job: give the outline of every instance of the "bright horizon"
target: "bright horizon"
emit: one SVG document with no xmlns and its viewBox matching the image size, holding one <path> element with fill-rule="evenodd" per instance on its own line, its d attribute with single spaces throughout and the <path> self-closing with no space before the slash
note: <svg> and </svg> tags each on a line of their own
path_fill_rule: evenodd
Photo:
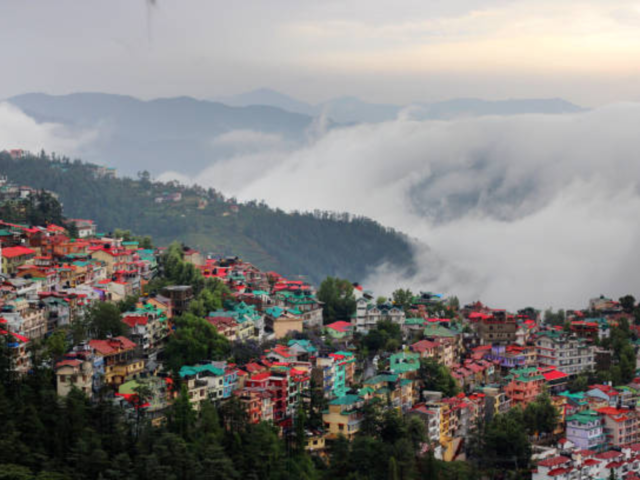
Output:
<svg viewBox="0 0 640 480">
<path fill-rule="evenodd" d="M 304 4 L 290 0 L 267 2 L 248 0 L 241 5 L 218 1 L 178 2 L 174 0 L 87 2 L 38 2 L 38 8 L 16 1 L 3 2 L 0 8 L 0 54 L 16 75 L 5 78 L 0 88 L 0 98 L 35 91 L 57 94 L 86 91 L 128 94 L 143 98 L 189 95 L 198 98 L 212 98 L 268 87 L 314 104 L 337 96 L 354 95 L 371 102 L 405 104 L 417 101 L 435 101 L 458 97 L 478 97 L 487 99 L 560 97 L 589 108 L 615 102 L 640 100 L 640 2 L 621 0 L 603 2 L 584 0 L 547 1 L 453 0 L 442 4 L 408 0 L 400 11 L 388 2 L 358 0 Z"/>
</svg>

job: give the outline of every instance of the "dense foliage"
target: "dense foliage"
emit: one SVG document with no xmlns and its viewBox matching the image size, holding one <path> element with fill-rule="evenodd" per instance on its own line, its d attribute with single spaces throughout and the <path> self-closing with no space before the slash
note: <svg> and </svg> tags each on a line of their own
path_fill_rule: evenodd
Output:
<svg viewBox="0 0 640 480">
<path fill-rule="evenodd" d="M 252 202 L 240 204 L 211 189 L 182 186 L 174 182 L 164 183 L 150 181 L 148 173 L 142 172 L 138 179 L 105 177 L 95 165 L 49 157 L 44 154 L 13 160 L 7 153 L 0 153 L 0 172 L 14 182 L 56 192 L 64 206 L 66 215 L 73 218 L 89 218 L 96 221 L 100 230 L 108 232 L 125 225 L 137 235 L 151 235 L 160 246 L 177 239 L 195 248 L 221 255 L 237 254 L 266 270 L 272 269 L 288 276 L 301 275 L 316 285 L 328 275 L 345 277 L 356 281 L 364 278 L 372 269 L 384 262 L 403 268 L 412 268 L 411 246 L 405 237 L 366 218 L 328 212 L 302 213 L 287 213 L 269 208 L 264 203 Z M 178 193 L 183 197 L 179 202 L 157 200 Z"/>
<path fill-rule="evenodd" d="M 62 207 L 59 201 L 49 193 L 41 190 L 30 194 L 26 198 L 7 201 L 0 204 L 0 219 L 8 222 L 22 224 L 45 226 L 51 223 L 62 226 L 64 222 Z"/>
<path fill-rule="evenodd" d="M 456 395 L 460 390 L 457 383 L 446 366 L 439 363 L 430 357 L 429 359 L 421 359 L 420 367 L 418 373 L 418 377 L 423 381 L 424 387 L 427 390 L 442 392 L 444 396 L 448 397 Z"/>
<path fill-rule="evenodd" d="M 325 324 L 337 321 L 337 320 L 350 321 L 351 317 L 356 312 L 356 300 L 353 292 L 354 288 L 350 280 L 331 277 L 327 277 L 322 282 L 318 290 L 318 299 L 324 303 L 323 310 L 323 319 Z"/>
<path fill-rule="evenodd" d="M 366 353 L 373 355 L 383 352 L 392 352 L 398 349 L 402 343 L 402 332 L 399 325 L 389 320 L 384 320 L 377 323 L 376 327 L 370 331 L 360 339 L 361 346 Z"/>
</svg>

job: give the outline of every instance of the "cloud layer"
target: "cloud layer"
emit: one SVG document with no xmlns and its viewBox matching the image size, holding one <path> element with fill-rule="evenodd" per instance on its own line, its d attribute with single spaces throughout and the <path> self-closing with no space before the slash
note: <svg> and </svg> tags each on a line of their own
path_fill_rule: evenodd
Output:
<svg viewBox="0 0 640 480">
<path fill-rule="evenodd" d="M 43 149 L 70 156 L 79 154 L 83 146 L 87 146 L 98 139 L 98 132 L 91 130 L 77 130 L 71 131 L 62 125 L 54 123 L 38 123 L 19 109 L 5 102 L 0 102 L 0 150 L 16 148 L 37 152 Z"/>
<path fill-rule="evenodd" d="M 397 121 L 332 130 L 303 148 L 291 150 L 270 139 L 265 153 L 254 151 L 214 164 L 191 180 L 243 199 L 263 199 L 272 205 L 287 209 L 328 209 L 366 215 L 409 234 L 416 239 L 416 257 L 421 265 L 418 274 L 410 278 L 387 264 L 368 283 L 382 293 L 398 285 L 458 295 L 465 301 L 480 298 L 497 306 L 582 307 L 591 295 L 640 293 L 640 224 L 635 220 L 640 210 L 640 104 L 621 104 L 574 115 L 552 116 L 534 115 L 423 122 L 402 115 Z"/>
</svg>

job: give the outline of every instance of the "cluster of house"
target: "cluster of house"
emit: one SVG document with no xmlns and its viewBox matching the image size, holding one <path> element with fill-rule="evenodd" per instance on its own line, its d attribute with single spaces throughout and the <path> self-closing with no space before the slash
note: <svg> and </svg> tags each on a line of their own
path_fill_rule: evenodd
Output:
<svg viewBox="0 0 640 480">
<path fill-rule="evenodd" d="M 10 338 L 10 344 L 15 352 L 17 370 L 27 372 L 30 368 L 27 346 L 29 341 L 43 339 L 57 328 L 69 325 L 82 316 L 86 310 L 93 302 L 118 301 L 133 295 L 139 295 L 143 287 L 156 274 L 157 260 L 155 251 L 139 249 L 137 242 L 124 242 L 118 239 L 95 233 L 95 223 L 85 220 L 73 220 L 80 238 L 71 238 L 65 227 L 51 224 L 45 228 L 14 224 L 0 220 L 0 333 Z"/>
<path fill-rule="evenodd" d="M 8 180 L 6 176 L 0 174 L 0 203 L 10 201 L 27 199 L 29 195 L 37 193 L 37 190 L 31 187 L 16 184 Z M 59 197 L 54 192 L 47 191 L 47 193 L 55 198 Z M 11 152 L 23 152 L 20 150 L 13 150 Z"/>
<path fill-rule="evenodd" d="M 574 393 L 562 392 L 557 395 L 563 415 L 559 432 L 562 436 L 555 448 L 550 448 L 540 454 L 532 476 L 534 480 L 580 480 L 588 478 L 610 478 L 612 472 L 615 478 L 633 480 L 640 477 L 640 416 L 636 408 L 640 383 L 640 379 L 636 379 L 633 383 L 627 386 L 615 388 L 609 385 L 591 385 L 587 391 Z"/>
<path fill-rule="evenodd" d="M 352 317 L 323 325 L 323 305 L 312 286 L 259 268 L 236 257 L 211 259 L 185 246 L 183 259 L 197 267 L 205 278 L 219 279 L 232 292 L 222 309 L 206 313 L 205 320 L 230 341 L 255 345 L 255 356 L 245 364 L 211 360 L 179 368 L 179 375 L 196 410 L 205 402 L 221 403 L 233 398 L 245 405 L 249 422 L 267 421 L 286 429 L 294 424 L 298 408 L 318 392 L 326 400 L 322 428 L 308 432 L 308 449 L 319 452 L 340 435 L 351 438 L 359 432 L 367 402 L 375 402 L 383 408 L 393 408 L 422 420 L 429 440 L 426 444 L 439 459 L 454 460 L 464 452 L 465 441 L 481 419 L 485 421 L 516 406 L 525 407 L 547 391 L 561 418 L 556 433 L 562 440 L 558 447 L 540 456 L 533 478 L 575 479 L 607 467 L 625 474 L 638 470 L 634 443 L 640 442 L 640 421 L 635 406 L 640 385 L 592 385 L 585 392 L 569 393 L 568 382 L 580 373 L 611 367 L 612 353 L 596 346 L 595 339 L 604 339 L 625 314 L 617 303 L 605 298 L 593 299 L 586 310 L 568 312 L 567 324 L 555 328 L 544 324 L 536 311 L 528 309 L 513 313 L 488 307 L 479 302 L 458 308 L 437 294 L 422 292 L 404 306 L 375 299 L 373 294 L 354 284 L 356 307 Z M 163 368 L 161 352 L 175 329 L 174 318 L 187 311 L 195 296 L 191 285 L 169 285 L 156 295 L 146 295 L 143 288 L 156 274 L 159 250 L 144 250 L 138 244 L 99 234 L 93 221 L 74 219 L 77 238 L 70 238 L 64 226 L 33 227 L 0 221 L 0 255 L 2 262 L 0 293 L 0 334 L 6 337 L 13 353 L 15 370 L 24 374 L 30 370 L 28 342 L 46 337 L 57 328 L 72 324 L 95 302 L 111 302 L 138 296 L 138 301 L 121 316 L 125 335 L 104 339 L 91 339 L 74 347 L 54 363 L 59 394 L 65 397 L 74 386 L 92 397 L 110 390 L 121 407 L 133 413 L 142 407 L 150 420 L 161 423 L 176 394 L 175 379 Z M 373 360 L 357 355 L 361 337 L 373 331 L 381 320 L 398 324 L 404 342 L 397 351 L 379 353 Z M 451 397 L 424 387 L 422 365 L 428 360 L 447 369 L 462 392 Z"/>
</svg>

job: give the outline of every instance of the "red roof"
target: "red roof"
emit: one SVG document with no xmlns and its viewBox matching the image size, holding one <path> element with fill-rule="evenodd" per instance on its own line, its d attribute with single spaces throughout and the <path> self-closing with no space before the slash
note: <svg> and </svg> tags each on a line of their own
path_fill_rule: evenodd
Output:
<svg viewBox="0 0 640 480">
<path fill-rule="evenodd" d="M 127 338 L 122 336 L 121 336 L 110 339 L 104 340 L 90 340 L 89 345 L 101 355 L 107 355 L 134 348 L 136 344 Z"/>
<path fill-rule="evenodd" d="M 249 378 L 251 379 L 249 380 L 255 381 L 259 381 L 264 380 L 270 377 L 270 372 L 263 372 L 261 373 L 255 374 Z"/>
<path fill-rule="evenodd" d="M 538 466 L 549 467 L 555 467 L 561 465 L 570 461 L 570 458 L 563 456 L 557 456 L 547 459 L 543 460 L 539 462 L 538 461 Z"/>
<path fill-rule="evenodd" d="M 26 255 L 35 255 L 35 251 L 29 248 L 21 246 L 16 246 L 14 247 L 9 247 L 2 249 L 2 256 L 9 258 L 13 258 Z"/>
<path fill-rule="evenodd" d="M 438 343 L 433 341 L 427 340 L 421 340 L 411 345 L 411 349 L 412 351 L 421 353 L 429 349 L 437 348 L 439 345 Z"/>
<path fill-rule="evenodd" d="M 549 470 L 548 476 L 554 477 L 557 476 L 563 475 L 571 471 L 573 469 L 569 468 L 558 468 L 550 471 Z"/>
<path fill-rule="evenodd" d="M 622 456 L 622 453 L 618 451 L 612 450 L 608 450 L 610 451 L 603 452 L 596 455 L 596 458 L 603 460 L 609 460 Z"/>
<path fill-rule="evenodd" d="M 137 325 L 147 325 L 148 321 L 148 317 L 144 315 L 128 315 L 122 319 L 123 322 L 127 324 L 130 328 L 132 328 Z"/>
<path fill-rule="evenodd" d="M 568 374 L 565 373 L 557 370 L 553 370 L 546 372 L 542 373 L 546 381 L 550 382 L 550 381 L 562 379 L 568 377 Z"/>
<path fill-rule="evenodd" d="M 10 335 L 12 336 L 21 343 L 25 343 L 30 342 L 28 338 L 24 336 L 14 332 L 10 332 L 2 329 L 0 329 L 0 335 L 6 336 Z"/>
<path fill-rule="evenodd" d="M 293 356 L 289 351 L 288 347 L 287 347 L 283 345 L 277 345 L 270 351 L 273 353 L 285 358 L 288 358 Z"/>
<path fill-rule="evenodd" d="M 345 333 L 349 332 L 352 327 L 352 326 L 349 322 L 341 321 L 337 321 L 327 325 L 326 326 L 326 327 L 339 332 Z"/>
<path fill-rule="evenodd" d="M 56 365 L 57 369 L 63 366 L 77 366 L 81 365 L 82 361 L 75 359 L 69 359 L 58 362 Z"/>
</svg>

